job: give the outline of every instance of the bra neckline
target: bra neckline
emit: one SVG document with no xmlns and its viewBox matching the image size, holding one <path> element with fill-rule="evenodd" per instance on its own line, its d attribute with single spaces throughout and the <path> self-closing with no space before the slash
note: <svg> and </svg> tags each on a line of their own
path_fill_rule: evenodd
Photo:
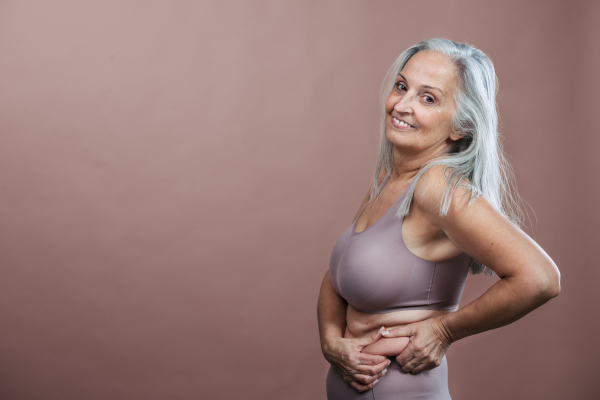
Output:
<svg viewBox="0 0 600 400">
<path fill-rule="evenodd" d="M 359 215 L 351 225 L 351 231 L 352 235 L 359 235 L 369 230 L 376 225 L 383 219 L 384 219 L 391 210 L 396 208 L 397 203 L 403 198 L 407 191 L 410 186 L 410 183 L 405 190 L 401 194 L 395 202 L 390 206 L 386 212 L 371 225 L 363 230 L 359 232 L 355 232 L 355 226 L 358 220 L 368 205 L 369 201 L 365 206 Z M 389 173 L 382 183 L 382 190 L 389 181 L 390 176 Z"/>
<path fill-rule="evenodd" d="M 349 228 L 350 230 L 351 236 L 357 236 L 367 231 L 384 219 L 387 215 L 392 209 L 396 209 L 396 205 L 402 200 L 411 184 L 402 192 L 402 193 L 394 203 L 388 209 L 385 213 L 370 226 L 360 232 L 355 232 L 355 226 L 358 220 L 366 208 L 366 205 L 359 215 Z M 400 241 L 402 246 L 414 257 L 420 260 L 431 263 L 436 263 L 449 262 L 466 254 L 464 251 L 454 256 L 438 261 L 434 261 L 425 259 L 413 253 L 406 245 L 403 238 L 402 233 L 402 227 L 404 223 L 405 215 L 400 220 Z M 385 186 L 389 180 L 390 174 L 382 181 L 381 185 Z"/>
</svg>

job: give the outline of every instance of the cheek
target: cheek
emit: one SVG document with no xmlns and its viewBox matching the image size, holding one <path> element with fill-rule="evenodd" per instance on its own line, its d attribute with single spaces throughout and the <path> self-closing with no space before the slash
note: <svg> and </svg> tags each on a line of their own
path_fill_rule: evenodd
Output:
<svg viewBox="0 0 600 400">
<path fill-rule="evenodd" d="M 390 98 L 389 97 L 386 101 L 385 106 L 385 111 L 389 113 L 393 109 L 394 105 Z"/>
<path fill-rule="evenodd" d="M 388 96 L 385 103 L 385 108 L 386 112 L 391 112 L 399 100 L 399 96 L 392 91 Z"/>
<path fill-rule="evenodd" d="M 450 127 L 450 119 L 446 112 L 439 110 L 433 110 L 422 117 L 423 123 L 429 127 L 433 130 L 446 130 L 449 125 Z"/>
</svg>

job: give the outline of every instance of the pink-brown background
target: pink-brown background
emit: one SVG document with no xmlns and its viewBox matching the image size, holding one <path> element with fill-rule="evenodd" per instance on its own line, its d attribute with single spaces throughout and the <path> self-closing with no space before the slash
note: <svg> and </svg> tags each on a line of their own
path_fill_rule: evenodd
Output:
<svg viewBox="0 0 600 400">
<path fill-rule="evenodd" d="M 316 317 L 317 294 L 334 243 L 351 221 L 370 183 L 378 148 L 377 93 L 384 73 L 401 51 L 425 38 L 444 37 L 479 47 L 493 60 L 500 83 L 498 100 L 505 148 L 515 169 L 519 191 L 528 204 L 533 229 L 526 229 L 556 262 L 562 273 L 562 294 L 515 324 L 454 343 L 448 352 L 450 391 L 454 399 L 598 399 L 599 273 L 597 261 L 600 189 L 598 183 L 600 60 L 600 3 L 591 1 L 4 1 L 0 2 L 0 399 L 325 399 L 326 362 L 320 353 Z M 461 305 L 473 300 L 495 282 L 493 278 L 469 277 Z"/>
</svg>

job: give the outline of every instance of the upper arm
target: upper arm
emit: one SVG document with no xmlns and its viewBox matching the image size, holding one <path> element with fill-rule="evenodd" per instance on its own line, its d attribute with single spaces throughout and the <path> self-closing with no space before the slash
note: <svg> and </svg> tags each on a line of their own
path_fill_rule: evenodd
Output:
<svg viewBox="0 0 600 400">
<path fill-rule="evenodd" d="M 446 183 L 442 173 L 444 166 L 434 166 L 420 179 L 415 188 L 415 206 L 437 224 L 450 240 L 465 252 L 493 270 L 500 278 L 509 277 L 517 277 L 524 278 L 533 285 L 546 291 L 559 292 L 560 274 L 554 262 L 538 244 L 500 212 L 485 196 L 481 195 L 469 206 L 470 190 L 458 187 L 453 194 L 448 212 L 445 217 L 439 217 L 439 210 Z"/>
</svg>

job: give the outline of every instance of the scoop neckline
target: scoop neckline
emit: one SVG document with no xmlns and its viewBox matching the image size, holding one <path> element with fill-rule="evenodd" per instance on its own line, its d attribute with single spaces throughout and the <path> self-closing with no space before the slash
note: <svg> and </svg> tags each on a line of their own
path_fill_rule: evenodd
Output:
<svg viewBox="0 0 600 400">
<path fill-rule="evenodd" d="M 355 226 L 358 220 L 366 208 L 366 206 L 355 220 L 350 227 L 351 231 L 351 235 L 355 236 L 363 233 L 367 231 L 380 222 L 397 204 L 405 195 L 407 191 L 410 186 L 410 184 L 402 193 L 394 203 L 388 209 L 385 213 L 370 226 L 360 232 L 355 232 Z M 399 231 L 401 245 L 414 257 L 420 260 L 431 263 L 444 263 L 467 254 L 463 251 L 457 255 L 438 261 L 434 261 L 425 259 L 413 253 L 406 245 L 403 238 L 402 233 L 402 228 L 404 224 L 405 215 L 402 215 L 400 222 L 400 233 Z M 388 183 L 390 175 L 388 175 L 382 182 L 383 187 Z"/>
</svg>

